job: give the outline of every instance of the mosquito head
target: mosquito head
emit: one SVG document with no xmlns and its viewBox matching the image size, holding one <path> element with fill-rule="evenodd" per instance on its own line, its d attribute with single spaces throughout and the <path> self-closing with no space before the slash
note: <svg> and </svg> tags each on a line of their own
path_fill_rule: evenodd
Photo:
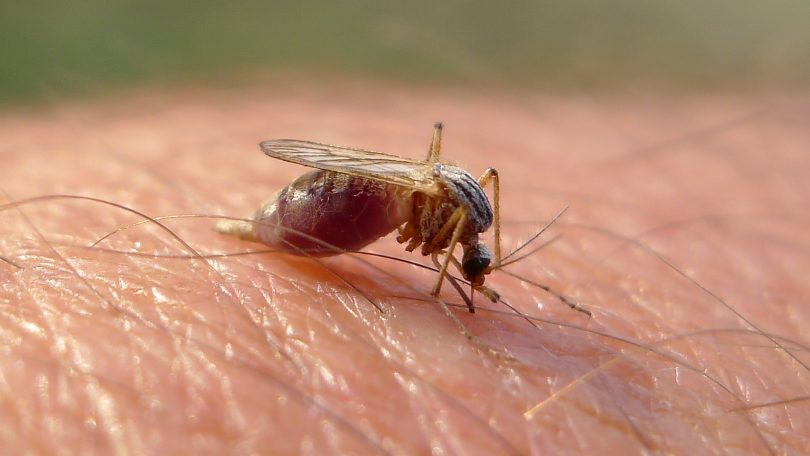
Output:
<svg viewBox="0 0 810 456">
<path fill-rule="evenodd" d="M 473 286 L 479 286 L 483 284 L 487 274 L 491 272 L 490 266 L 492 259 L 492 255 L 490 251 L 484 244 L 477 243 L 463 245 L 462 270 L 465 279 L 471 282 Z"/>
</svg>

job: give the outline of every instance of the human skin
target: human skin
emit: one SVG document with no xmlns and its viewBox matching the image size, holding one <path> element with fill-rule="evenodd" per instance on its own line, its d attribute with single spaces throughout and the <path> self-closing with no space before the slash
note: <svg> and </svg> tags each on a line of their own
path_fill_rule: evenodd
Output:
<svg viewBox="0 0 810 456">
<path fill-rule="evenodd" d="M 288 453 L 587 454 L 689 453 L 800 454 L 810 452 L 810 335 L 808 215 L 810 167 L 807 96 L 790 95 L 545 96 L 531 93 L 490 94 L 341 83 L 328 88 L 302 84 L 270 89 L 155 91 L 7 112 L 0 119 L 0 204 L 0 453 L 55 453 Z M 500 171 L 503 251 L 510 252 L 566 206 L 568 212 L 527 249 L 559 236 L 553 243 L 505 269 L 533 282 L 544 284 L 591 312 L 590 318 L 529 283 L 495 270 L 486 280 L 512 308 L 477 295 L 474 315 L 448 282 L 440 295 L 471 338 L 428 296 L 437 273 L 392 260 L 349 254 L 319 260 L 269 252 L 220 256 L 267 249 L 212 230 L 217 218 L 173 218 L 132 226 L 148 217 L 185 214 L 245 217 L 306 168 L 265 158 L 256 145 L 265 138 L 298 138 L 373 149 L 410 157 L 425 155 L 435 120 L 446 123 L 442 155 L 478 175 L 491 165 Z M 389 236 L 368 249 L 430 266 L 430 260 L 406 251 Z M 130 226 L 91 247 L 108 232 Z"/>
</svg>

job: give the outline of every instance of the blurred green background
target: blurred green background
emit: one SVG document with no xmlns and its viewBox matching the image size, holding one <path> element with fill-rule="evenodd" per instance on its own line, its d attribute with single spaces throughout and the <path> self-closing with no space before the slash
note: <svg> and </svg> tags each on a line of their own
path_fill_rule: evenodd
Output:
<svg viewBox="0 0 810 456">
<path fill-rule="evenodd" d="M 760 89 L 807 87 L 810 82 L 810 0 L 552 0 L 497 2 L 481 0 L 431 2 L 423 0 L 403 2 L 356 0 L 324 2 L 286 1 L 88 1 L 58 2 L 2 0 L 0 7 L 0 63 L 0 102 L 37 100 L 57 96 L 72 96 L 146 83 L 219 82 L 255 74 L 313 74 L 319 78 L 356 76 L 393 78 L 433 84 L 484 84 L 513 88 L 530 87 L 550 90 L 591 89 Z"/>
</svg>

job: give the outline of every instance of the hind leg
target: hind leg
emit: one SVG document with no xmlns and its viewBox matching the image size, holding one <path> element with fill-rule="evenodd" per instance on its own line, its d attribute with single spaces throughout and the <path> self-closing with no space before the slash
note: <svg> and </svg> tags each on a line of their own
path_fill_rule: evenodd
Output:
<svg viewBox="0 0 810 456">
<path fill-rule="evenodd" d="M 487 186 L 492 181 L 494 194 L 493 200 L 494 204 L 494 224 L 495 264 L 492 266 L 494 270 L 499 267 L 501 262 L 501 248 L 500 225 L 500 195 L 499 176 L 497 170 L 493 168 L 488 168 L 478 181 L 479 185 L 483 188 Z"/>
<path fill-rule="evenodd" d="M 431 167 L 435 163 L 439 160 L 441 145 L 441 141 L 443 126 L 442 122 L 437 122 L 434 126 L 434 131 L 428 155 L 426 161 Z"/>
</svg>

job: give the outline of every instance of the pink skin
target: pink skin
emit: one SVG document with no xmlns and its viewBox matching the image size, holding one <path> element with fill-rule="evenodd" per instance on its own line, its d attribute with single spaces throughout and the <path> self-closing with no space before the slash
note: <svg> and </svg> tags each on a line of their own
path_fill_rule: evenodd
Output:
<svg viewBox="0 0 810 456">
<path fill-rule="evenodd" d="M 75 451 L 104 453 L 418 453 L 481 454 L 538 453 L 807 454 L 810 450 L 810 393 L 808 252 L 810 140 L 806 133 L 807 98 L 676 96 L 651 99 L 475 95 L 383 87 L 328 85 L 341 94 L 300 87 L 225 93 L 202 92 L 125 98 L 6 114 L 0 121 L 0 187 L 14 200 L 50 194 L 81 194 L 119 203 L 149 214 L 247 214 L 306 170 L 266 158 L 255 145 L 264 138 L 295 137 L 370 148 L 413 157 L 424 157 L 434 120 L 445 120 L 444 156 L 476 174 L 496 165 L 502 178 L 504 250 L 508 251 L 564 206 L 572 207 L 544 238 L 563 237 L 508 270 L 551 286 L 594 313 L 589 320 L 548 294 L 496 271 L 486 281 L 522 313 L 571 326 L 538 322 L 536 328 L 503 307 L 478 300 L 479 313 L 469 316 L 451 286 L 441 294 L 480 344 L 512 357 L 499 356 L 468 341 L 428 297 L 436 273 L 391 261 L 351 255 L 316 260 L 270 253 L 211 259 L 158 258 L 136 254 L 184 255 L 255 250 L 262 246 L 213 232 L 211 219 L 162 220 L 186 245 L 152 223 L 118 233 L 98 245 L 124 254 L 85 247 L 113 229 L 143 220 L 140 216 L 89 200 L 40 199 L 0 213 L 0 256 L 0 317 L 0 453 Z M 376 251 L 419 262 L 390 236 L 370 246 Z M 744 117 L 764 105 L 776 106 L 765 115 Z M 664 148 L 646 148 L 680 136 Z M 381 315 L 366 296 L 385 309 Z"/>
</svg>

